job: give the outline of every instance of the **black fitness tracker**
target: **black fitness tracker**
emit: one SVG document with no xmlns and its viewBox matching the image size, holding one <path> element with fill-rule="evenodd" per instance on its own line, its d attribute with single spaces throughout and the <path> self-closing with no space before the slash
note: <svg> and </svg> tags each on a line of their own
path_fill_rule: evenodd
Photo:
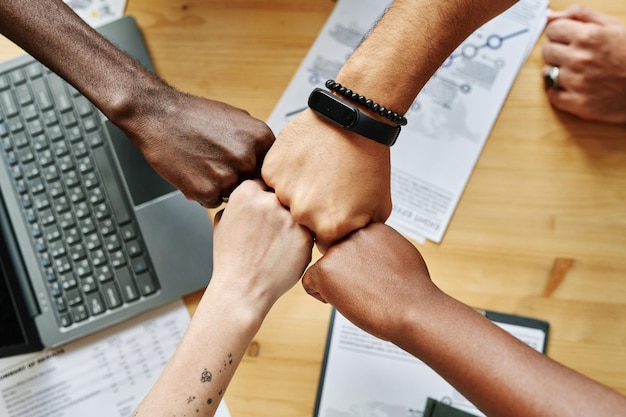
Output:
<svg viewBox="0 0 626 417">
<path fill-rule="evenodd" d="M 329 92 L 320 88 L 316 88 L 311 93 L 308 100 L 308 105 L 312 110 L 331 121 L 346 129 L 353 131 L 358 134 L 367 138 L 388 146 L 392 146 L 395 142 L 401 130 L 401 126 L 391 126 L 383 122 L 373 118 L 360 111 L 359 108 Z"/>
</svg>

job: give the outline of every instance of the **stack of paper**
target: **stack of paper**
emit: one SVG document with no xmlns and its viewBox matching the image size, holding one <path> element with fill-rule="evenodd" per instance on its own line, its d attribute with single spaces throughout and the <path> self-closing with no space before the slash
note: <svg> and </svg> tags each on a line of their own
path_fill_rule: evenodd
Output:
<svg viewBox="0 0 626 417">
<path fill-rule="evenodd" d="M 473 169 L 511 87 L 521 67 L 540 36 L 546 22 L 547 0 L 520 0 L 516 5 L 483 26 L 465 40 L 444 63 L 420 93 L 407 114 L 409 122 L 403 129 L 397 142 L 392 148 L 392 189 L 393 211 L 387 223 L 420 243 L 427 239 L 440 243 Z M 340 0 L 267 122 L 275 133 L 279 132 L 291 117 L 306 106 L 308 95 L 314 87 L 322 87 L 327 78 L 333 80 L 347 58 L 392 1 L 375 0 Z"/>
<path fill-rule="evenodd" d="M 85 416 L 96 417 L 130 416 L 156 381 L 174 352 L 190 321 L 189 314 L 182 299 L 105 330 L 56 349 L 45 350 L 38 353 L 0 359 L 0 417 L 81 417 Z M 231 417 L 226 404 L 222 400 L 215 417 Z"/>
</svg>

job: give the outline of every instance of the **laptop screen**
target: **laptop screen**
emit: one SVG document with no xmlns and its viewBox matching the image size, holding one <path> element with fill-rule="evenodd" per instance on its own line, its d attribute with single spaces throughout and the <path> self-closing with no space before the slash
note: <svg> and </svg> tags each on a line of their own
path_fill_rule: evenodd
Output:
<svg viewBox="0 0 626 417">
<path fill-rule="evenodd" d="M 17 255 L 10 250 L 13 246 L 12 235 L 7 219 L 4 205 L 0 197 L 0 357 L 5 357 L 40 350 L 41 346 L 38 335 L 31 318 L 28 314 L 20 289 L 19 276 L 19 265 L 16 269 Z"/>
</svg>

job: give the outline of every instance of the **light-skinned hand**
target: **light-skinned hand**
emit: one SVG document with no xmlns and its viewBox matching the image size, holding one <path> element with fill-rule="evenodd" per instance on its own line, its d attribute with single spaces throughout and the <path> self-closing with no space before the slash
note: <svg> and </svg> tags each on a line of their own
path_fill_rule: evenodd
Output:
<svg viewBox="0 0 626 417">
<path fill-rule="evenodd" d="M 237 187 L 231 195 L 227 207 L 216 215 L 214 238 L 214 269 L 210 286 L 219 287 L 220 294 L 224 296 L 232 295 L 234 302 L 250 304 L 257 303 L 268 308 L 285 292 L 298 282 L 310 260 L 313 243 L 312 235 L 308 230 L 295 222 L 288 211 L 279 202 L 274 193 L 268 191 L 260 181 L 247 180 Z"/>
<path fill-rule="evenodd" d="M 545 32 L 548 41 L 543 47 L 543 55 L 546 65 L 543 70 L 545 75 L 553 65 L 559 68 L 558 89 L 549 88 L 547 92 L 549 100 L 555 108 L 571 113 L 584 119 L 614 123 L 626 123 L 626 33 L 626 26 L 618 19 L 580 5 L 574 5 L 566 10 L 552 13 L 549 17 Z"/>
<path fill-rule="evenodd" d="M 289 122 L 278 135 L 276 141 L 267 154 L 262 169 L 263 180 L 273 189 L 283 205 L 289 208 L 295 220 L 313 232 L 319 249 L 324 252 L 329 245 L 351 232 L 373 222 L 385 222 L 391 211 L 390 174 L 390 152 L 388 147 L 331 124 L 307 109 Z"/>
</svg>

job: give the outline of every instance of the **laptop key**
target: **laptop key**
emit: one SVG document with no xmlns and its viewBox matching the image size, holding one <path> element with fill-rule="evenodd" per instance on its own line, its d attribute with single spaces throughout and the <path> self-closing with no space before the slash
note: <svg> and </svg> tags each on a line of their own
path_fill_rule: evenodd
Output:
<svg viewBox="0 0 626 417">
<path fill-rule="evenodd" d="M 24 72 L 20 69 L 16 69 L 10 73 L 10 77 L 11 79 L 15 85 L 22 84 L 26 79 Z"/>
<path fill-rule="evenodd" d="M 67 302 L 70 306 L 75 306 L 82 303 L 82 297 L 80 291 L 76 288 L 77 289 L 73 289 L 66 292 L 66 296 Z"/>
<path fill-rule="evenodd" d="M 65 312 L 67 308 L 67 307 L 66 303 L 64 299 L 60 297 L 56 298 L 55 299 L 55 305 L 57 312 Z"/>
<path fill-rule="evenodd" d="M 25 85 L 21 85 L 15 89 L 15 91 L 17 98 L 18 103 L 19 102 L 20 106 L 25 106 L 29 104 L 33 101 L 33 99 L 29 90 L 27 86 Z"/>
<path fill-rule="evenodd" d="M 142 256 L 140 256 L 132 260 L 132 265 L 133 269 L 136 274 L 140 274 L 147 271 L 148 269 L 148 265 L 146 259 Z"/>
<path fill-rule="evenodd" d="M 10 84 L 7 77 L 4 75 L 0 75 L 0 90 L 2 90 L 6 89 L 10 87 Z"/>
<path fill-rule="evenodd" d="M 16 100 L 10 90 L 0 92 L 0 108 L 3 110 L 5 117 L 10 117 L 14 116 L 18 114 L 18 106 Z"/>
<path fill-rule="evenodd" d="M 117 180 L 105 148 L 103 147 L 99 147 L 92 150 L 95 162 L 101 173 L 103 184 L 110 201 L 114 215 L 119 224 L 123 224 L 128 223 L 131 219 L 126 203 L 126 199 Z"/>
<path fill-rule="evenodd" d="M 53 107 L 53 103 L 50 98 L 47 87 L 44 82 L 43 78 L 38 78 L 33 80 L 32 84 L 33 90 L 35 93 L 35 98 L 37 103 L 42 111 L 48 110 Z"/>
<path fill-rule="evenodd" d="M 153 277 L 150 273 L 146 272 L 141 274 L 137 275 L 137 282 L 140 290 L 143 296 L 147 296 L 152 294 L 156 292 L 157 288 Z"/>
<path fill-rule="evenodd" d="M 95 272 L 95 275 L 97 279 L 100 283 L 104 283 L 113 279 L 113 274 L 111 268 L 108 266 L 102 266 L 104 267 L 97 268 Z"/>
<path fill-rule="evenodd" d="M 60 77 L 55 74 L 50 74 L 47 79 L 48 83 L 50 87 L 52 96 L 58 110 L 63 113 L 71 109 L 72 107 L 70 100 L 69 94 L 65 88 L 65 83 Z"/>
<path fill-rule="evenodd" d="M 89 317 L 86 307 L 83 305 L 78 305 L 74 307 L 71 307 L 71 315 L 74 322 L 77 322 L 85 320 Z"/>
<path fill-rule="evenodd" d="M 88 294 L 92 293 L 98 289 L 95 279 L 93 276 L 89 276 L 82 280 L 81 281 L 81 288 L 83 292 L 83 293 Z"/>
<path fill-rule="evenodd" d="M 31 64 L 26 67 L 26 71 L 29 77 L 32 79 L 36 78 L 42 75 L 43 71 L 42 70 L 42 65 L 38 62 L 36 62 Z"/>
<path fill-rule="evenodd" d="M 86 304 L 88 308 L 91 315 L 94 316 L 102 313 L 107 309 L 102 298 L 101 294 L 96 292 L 88 295 L 86 299 Z"/>
<path fill-rule="evenodd" d="M 121 306 L 123 302 L 120 295 L 117 285 L 116 281 L 110 281 L 102 284 L 102 289 L 104 296 L 106 305 L 108 309 L 113 309 Z"/>
<path fill-rule="evenodd" d="M 128 267 L 123 267 L 115 270 L 116 278 L 120 285 L 122 290 L 122 294 L 126 302 L 130 302 L 135 300 L 139 298 L 139 294 L 138 292 L 130 270 Z"/>
<path fill-rule="evenodd" d="M 75 277 L 73 272 L 70 272 L 62 274 L 59 277 L 59 281 L 62 287 L 66 291 L 77 287 L 77 281 Z"/>
<path fill-rule="evenodd" d="M 72 323 L 72 321 L 69 315 L 70 314 L 65 313 L 59 315 L 59 319 L 62 327 L 69 327 Z"/>
</svg>

